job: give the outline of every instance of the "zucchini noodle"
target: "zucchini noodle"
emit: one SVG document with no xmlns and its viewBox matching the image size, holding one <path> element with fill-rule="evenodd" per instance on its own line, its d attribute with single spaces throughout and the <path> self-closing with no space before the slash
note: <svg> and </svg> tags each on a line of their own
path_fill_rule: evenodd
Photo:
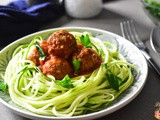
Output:
<svg viewBox="0 0 160 120">
<path fill-rule="evenodd" d="M 123 56 L 119 54 L 116 46 L 108 42 L 104 42 L 94 37 L 90 34 L 86 32 L 82 33 L 78 32 L 69 32 L 73 34 L 77 41 L 79 41 L 82 35 L 89 34 L 90 39 L 93 46 L 92 48 L 100 55 L 103 60 L 99 68 L 95 70 L 90 74 L 74 77 L 70 79 L 74 87 L 69 89 L 56 84 L 56 80 L 53 76 L 49 75 L 44 75 L 41 71 L 32 61 L 28 60 L 29 53 L 31 52 L 34 46 L 35 41 L 40 43 L 43 39 L 39 37 L 34 38 L 32 42 L 29 44 L 22 45 L 15 50 L 12 58 L 7 66 L 4 78 L 5 82 L 8 84 L 10 96 L 14 103 L 32 112 L 37 114 L 49 116 L 66 117 L 74 116 L 84 114 L 91 111 L 97 111 L 102 109 L 108 106 L 124 91 L 133 83 L 134 77 L 132 73 L 132 69 L 136 69 L 135 66 L 127 62 Z M 107 79 L 107 72 L 111 72 L 122 80 L 118 90 L 113 89 Z"/>
</svg>

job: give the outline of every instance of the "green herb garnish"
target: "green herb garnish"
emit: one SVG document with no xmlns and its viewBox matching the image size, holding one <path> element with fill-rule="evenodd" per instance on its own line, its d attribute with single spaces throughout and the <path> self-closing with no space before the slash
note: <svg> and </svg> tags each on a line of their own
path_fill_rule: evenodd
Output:
<svg viewBox="0 0 160 120">
<path fill-rule="evenodd" d="M 106 70 L 108 66 L 108 63 L 102 63 L 102 64 L 105 68 Z"/>
<path fill-rule="evenodd" d="M 5 91 L 7 91 L 8 87 L 9 86 L 5 83 L 3 82 L 5 81 L 0 80 L 0 90 Z"/>
<path fill-rule="evenodd" d="M 110 85 L 110 87 L 117 91 L 119 91 L 119 87 L 122 82 L 122 79 L 119 77 L 115 75 L 110 71 L 108 70 L 107 74 L 106 75 L 108 81 Z"/>
<path fill-rule="evenodd" d="M 148 11 L 153 15 L 159 18 L 160 18 L 160 2 L 155 1 L 151 0 L 144 0 L 144 1 L 146 4 L 146 6 L 145 6 Z"/>
<path fill-rule="evenodd" d="M 74 87 L 72 83 L 71 84 L 71 80 L 69 76 L 67 74 L 62 80 L 57 82 L 57 84 L 65 88 L 73 88 Z"/>
<path fill-rule="evenodd" d="M 88 34 L 84 35 L 83 34 L 80 38 L 81 42 L 82 43 L 84 47 L 89 48 L 93 47 L 92 46 L 92 43 L 91 42 Z"/>
<path fill-rule="evenodd" d="M 80 65 L 82 60 L 80 59 L 82 58 L 78 58 L 78 59 L 72 61 L 75 71 L 75 74 L 78 74 L 79 72 Z"/>
<path fill-rule="evenodd" d="M 35 41 L 35 45 L 38 52 L 38 56 L 39 56 L 41 60 L 44 60 L 46 56 L 43 50 L 37 41 L 36 43 Z"/>
</svg>

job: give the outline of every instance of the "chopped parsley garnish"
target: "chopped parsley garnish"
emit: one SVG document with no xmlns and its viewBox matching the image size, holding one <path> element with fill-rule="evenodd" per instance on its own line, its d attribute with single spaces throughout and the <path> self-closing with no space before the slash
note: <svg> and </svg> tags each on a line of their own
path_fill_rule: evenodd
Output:
<svg viewBox="0 0 160 120">
<path fill-rule="evenodd" d="M 92 46 L 92 43 L 91 42 L 88 34 L 84 35 L 83 34 L 80 38 L 81 42 L 82 43 L 84 47 L 89 48 L 93 47 Z"/>
<path fill-rule="evenodd" d="M 102 63 L 102 64 L 105 68 L 106 70 L 108 66 L 108 63 Z"/>
<path fill-rule="evenodd" d="M 62 80 L 57 82 L 57 84 L 65 88 L 73 88 L 74 87 L 72 83 L 71 82 L 70 78 L 67 74 Z"/>
<path fill-rule="evenodd" d="M 39 56 L 41 60 L 44 60 L 46 56 L 43 50 L 39 44 L 37 43 L 39 42 L 35 42 L 35 45 L 38 52 L 38 56 Z"/>
<path fill-rule="evenodd" d="M 144 0 L 145 4 L 146 2 L 146 7 L 145 5 L 146 9 L 148 9 L 149 12 L 153 15 L 158 17 L 159 19 L 160 17 L 160 2 L 151 0 Z"/>
<path fill-rule="evenodd" d="M 7 91 L 8 87 L 9 86 L 5 83 L 3 82 L 5 81 L 0 80 L 0 90 L 5 91 Z"/>
<path fill-rule="evenodd" d="M 75 74 L 78 74 L 79 72 L 80 65 L 82 60 L 80 59 L 82 58 L 78 58 L 78 59 L 72 61 L 75 71 Z"/>
<path fill-rule="evenodd" d="M 122 82 L 122 79 L 119 77 L 115 75 L 110 71 L 108 70 L 106 74 L 106 77 L 110 85 L 110 87 L 117 91 L 119 91 L 119 87 Z"/>
</svg>

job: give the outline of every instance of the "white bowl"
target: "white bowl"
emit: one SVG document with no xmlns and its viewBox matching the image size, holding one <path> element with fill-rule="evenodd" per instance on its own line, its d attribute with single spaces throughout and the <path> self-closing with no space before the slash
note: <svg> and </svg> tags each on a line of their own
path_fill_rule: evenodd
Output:
<svg viewBox="0 0 160 120">
<path fill-rule="evenodd" d="M 106 31 L 98 29 L 93 28 L 77 27 L 66 27 L 64 28 L 59 28 L 42 31 L 29 35 L 18 40 L 12 43 L 3 49 L 0 53 L 0 72 L 3 73 L 5 72 L 5 69 L 10 59 L 13 52 L 17 46 L 21 45 L 22 44 L 29 43 L 35 36 L 39 35 L 43 37 L 44 39 L 48 37 L 49 35 L 55 31 L 62 29 L 66 29 L 69 31 L 75 31 L 82 32 L 87 31 L 92 33 L 94 37 L 98 38 L 104 41 L 108 41 L 113 43 L 117 45 L 118 49 L 118 50 L 127 60 L 129 62 L 133 64 L 138 68 L 140 72 L 138 74 L 134 74 L 135 76 L 135 80 L 133 84 L 125 91 L 109 106 L 102 110 L 82 115 L 64 118 L 61 117 L 45 116 L 32 113 L 14 104 L 10 98 L 9 95 L 4 93 L 5 92 L 0 91 L 0 102 L 17 114 L 31 119 L 44 120 L 54 119 L 55 120 L 66 120 L 70 119 L 71 120 L 75 119 L 78 120 L 93 119 L 101 117 L 116 111 L 117 110 L 123 107 L 133 100 L 140 92 L 145 84 L 148 72 L 148 68 L 146 60 L 137 47 L 127 40 L 113 33 Z"/>
</svg>

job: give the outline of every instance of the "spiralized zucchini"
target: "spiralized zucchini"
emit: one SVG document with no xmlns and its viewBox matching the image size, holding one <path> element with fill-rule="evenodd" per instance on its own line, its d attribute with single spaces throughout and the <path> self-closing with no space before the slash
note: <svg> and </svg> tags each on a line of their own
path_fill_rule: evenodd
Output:
<svg viewBox="0 0 160 120">
<path fill-rule="evenodd" d="M 132 73 L 131 68 L 136 69 L 133 65 L 127 62 L 124 57 L 118 53 L 116 46 L 108 42 L 103 42 L 100 40 L 91 36 L 91 34 L 89 34 L 93 47 L 102 58 L 103 62 L 100 67 L 90 74 L 71 78 L 71 81 L 74 87 L 69 89 L 56 84 L 56 80 L 53 76 L 49 75 L 44 75 L 40 70 L 32 61 L 28 60 L 28 56 L 34 45 L 34 41 L 41 42 L 43 39 L 40 37 L 36 38 L 29 44 L 23 45 L 19 47 L 14 51 L 13 56 L 8 65 L 5 72 L 4 81 L 8 84 L 10 97 L 16 104 L 34 113 L 44 115 L 51 116 L 64 117 L 68 117 L 77 115 L 84 114 L 89 111 L 97 111 L 102 109 L 107 106 L 112 102 L 125 90 L 131 85 L 134 80 L 134 77 Z M 121 81 L 119 85 L 118 90 L 113 88 L 108 79 L 107 75 L 111 73 L 113 77 L 121 78 Z M 82 33 L 78 32 L 69 32 L 72 33 L 78 42 L 82 34 L 84 36 L 87 32 Z"/>
</svg>

